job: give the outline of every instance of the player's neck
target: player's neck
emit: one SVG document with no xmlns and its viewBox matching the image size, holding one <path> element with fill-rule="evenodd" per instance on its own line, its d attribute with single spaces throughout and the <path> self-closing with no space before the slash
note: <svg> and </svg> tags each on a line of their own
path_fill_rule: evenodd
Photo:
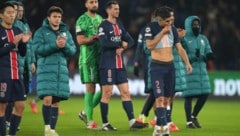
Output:
<svg viewBox="0 0 240 136">
<path fill-rule="evenodd" d="M 87 12 L 87 13 L 89 16 L 94 18 L 95 16 L 96 18 L 96 13 L 95 13 L 88 11 Z"/>
<path fill-rule="evenodd" d="M 113 24 L 116 24 L 117 19 L 112 17 L 108 17 L 108 19 L 107 20 Z"/>
<path fill-rule="evenodd" d="M 12 24 L 9 24 L 2 21 L 1 25 L 5 28 L 10 29 L 12 28 Z"/>
</svg>

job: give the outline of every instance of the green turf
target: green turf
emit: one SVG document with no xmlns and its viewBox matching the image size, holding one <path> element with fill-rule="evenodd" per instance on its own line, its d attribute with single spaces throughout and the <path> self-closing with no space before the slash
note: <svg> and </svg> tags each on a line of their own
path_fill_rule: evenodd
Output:
<svg viewBox="0 0 240 136">
<path fill-rule="evenodd" d="M 239 136 L 240 134 L 239 128 L 240 120 L 240 104 L 239 100 L 213 100 L 209 99 L 203 110 L 201 112 L 198 118 L 203 128 L 194 130 L 185 128 L 185 116 L 183 106 L 183 98 L 177 98 L 174 103 L 173 118 L 174 122 L 179 126 L 180 132 L 171 133 L 172 136 Z M 72 97 L 67 101 L 62 102 L 60 108 L 65 111 L 65 115 L 59 115 L 58 123 L 56 129 L 60 136 L 151 136 L 152 134 L 153 128 L 151 127 L 141 130 L 132 132 L 133 131 L 129 131 L 129 127 L 126 115 L 123 110 L 121 105 L 120 98 L 112 98 L 111 102 L 109 106 L 109 119 L 112 125 L 118 128 L 118 131 L 112 132 L 106 132 L 98 130 L 87 130 L 83 122 L 79 119 L 77 115 L 79 111 L 83 108 L 83 97 Z M 22 119 L 21 125 L 21 129 L 18 133 L 18 136 L 43 136 L 43 130 L 44 130 L 42 117 L 41 114 L 41 101 L 38 105 L 39 113 L 34 115 L 30 110 L 29 105 L 26 105 L 25 113 Z M 141 109 L 144 102 L 144 98 L 133 98 L 134 110 L 135 116 L 137 117 Z M 100 116 L 99 107 L 96 107 L 94 117 L 97 123 L 101 126 L 101 120 Z M 151 116 L 149 120 L 153 117 L 153 113 L 151 110 Z"/>
</svg>

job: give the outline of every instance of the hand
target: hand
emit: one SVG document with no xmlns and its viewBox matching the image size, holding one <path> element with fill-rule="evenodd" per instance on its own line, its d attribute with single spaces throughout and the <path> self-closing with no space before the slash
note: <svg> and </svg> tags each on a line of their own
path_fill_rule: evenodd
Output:
<svg viewBox="0 0 240 136">
<path fill-rule="evenodd" d="M 177 31 L 179 39 L 181 39 L 185 36 L 186 32 L 185 30 L 181 28 L 177 28 Z"/>
<path fill-rule="evenodd" d="M 187 64 L 186 67 L 188 74 L 191 74 L 192 72 L 192 68 L 191 64 Z"/>
<path fill-rule="evenodd" d="M 169 25 L 165 26 L 161 31 L 161 33 L 166 34 L 170 32 L 171 30 L 171 26 Z"/>
<path fill-rule="evenodd" d="M 138 66 L 134 66 L 134 68 L 133 72 L 136 77 L 139 77 L 139 67 Z"/>
<path fill-rule="evenodd" d="M 35 73 L 36 69 L 36 67 L 34 63 L 32 63 L 31 66 L 31 72 L 34 73 Z"/>
<path fill-rule="evenodd" d="M 209 60 L 215 60 L 216 58 L 216 57 L 213 53 L 209 53 L 206 55 L 208 61 Z"/>
<path fill-rule="evenodd" d="M 116 55 L 121 55 L 124 50 L 123 48 L 117 48 L 116 51 Z"/>
<path fill-rule="evenodd" d="M 17 46 L 20 41 L 21 39 L 22 41 L 23 34 L 19 34 L 15 36 L 13 42 L 16 46 Z"/>
<path fill-rule="evenodd" d="M 58 48 L 64 48 L 66 43 L 66 37 L 64 36 L 60 36 L 62 35 L 58 36 L 57 40 L 56 38 L 56 43 Z"/>
<path fill-rule="evenodd" d="M 22 41 L 23 43 L 27 43 L 30 39 L 32 37 L 32 33 L 30 32 L 26 32 L 28 33 L 23 33 L 22 37 Z"/>
<path fill-rule="evenodd" d="M 99 39 L 99 37 L 100 36 L 96 35 L 91 38 L 94 42 L 95 41 Z"/>
<path fill-rule="evenodd" d="M 122 43 L 121 48 L 122 46 L 125 50 L 128 46 L 128 43 L 124 41 L 122 41 Z"/>
<path fill-rule="evenodd" d="M 195 56 L 199 58 L 200 56 L 200 49 L 197 48 L 195 52 Z"/>
</svg>

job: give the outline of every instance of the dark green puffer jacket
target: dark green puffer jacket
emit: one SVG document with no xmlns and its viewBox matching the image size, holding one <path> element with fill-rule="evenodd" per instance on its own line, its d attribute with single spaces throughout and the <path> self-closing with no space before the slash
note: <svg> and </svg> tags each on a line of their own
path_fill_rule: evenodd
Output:
<svg viewBox="0 0 240 136">
<path fill-rule="evenodd" d="M 185 21 L 185 26 L 186 34 L 182 40 L 182 44 L 186 51 L 190 61 L 193 69 L 192 74 L 187 74 L 186 76 L 187 84 L 187 88 L 184 90 L 183 95 L 184 97 L 204 94 L 208 94 L 211 92 L 210 87 L 209 79 L 206 67 L 206 56 L 208 53 L 212 53 L 212 51 L 208 40 L 204 35 L 200 34 L 196 37 L 193 33 L 192 28 L 192 24 L 193 20 L 197 19 L 201 22 L 199 18 L 196 16 L 189 16 Z M 200 57 L 196 57 L 196 49 L 200 49 Z M 199 29 L 201 30 L 201 26 Z"/>
<path fill-rule="evenodd" d="M 185 90 L 187 86 L 186 81 L 186 67 L 182 59 L 179 55 L 175 47 L 173 49 L 174 61 L 175 73 L 176 77 L 175 82 L 175 92 L 181 92 Z"/>
<path fill-rule="evenodd" d="M 67 64 L 67 57 L 72 56 L 75 54 L 76 50 L 76 46 L 73 41 L 72 37 L 66 25 L 63 23 L 60 24 L 60 34 L 65 35 L 67 40 L 65 47 L 61 49 L 58 48 L 56 44 L 57 34 L 52 29 L 49 24 L 47 19 L 45 19 L 42 26 L 36 32 L 34 36 L 33 42 L 33 46 L 35 51 L 35 55 L 37 56 L 37 94 L 40 99 L 41 99 L 45 96 L 55 96 L 59 97 L 63 100 L 65 100 L 69 98 L 70 94 L 69 82 L 69 78 Z"/>
</svg>

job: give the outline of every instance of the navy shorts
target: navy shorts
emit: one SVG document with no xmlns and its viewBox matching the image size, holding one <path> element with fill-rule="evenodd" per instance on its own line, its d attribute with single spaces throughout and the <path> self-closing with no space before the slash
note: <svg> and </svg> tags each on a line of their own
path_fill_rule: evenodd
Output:
<svg viewBox="0 0 240 136">
<path fill-rule="evenodd" d="M 162 96 L 165 97 L 169 97 L 173 96 L 175 85 L 175 70 L 174 65 L 173 63 L 167 64 L 163 64 L 155 62 L 151 62 L 150 70 L 151 78 L 152 83 L 153 91 L 155 98 Z"/>
<path fill-rule="evenodd" d="M 0 102 L 7 102 L 22 101 L 26 100 L 26 93 L 23 80 L 19 80 L 5 79 L 0 79 Z"/>
<path fill-rule="evenodd" d="M 100 85 L 112 85 L 116 84 L 117 85 L 119 84 L 128 82 L 127 77 L 127 73 L 125 68 L 117 69 L 116 68 L 112 69 L 103 69 L 101 68 L 99 72 L 101 73 L 99 73 L 100 75 Z"/>
</svg>

